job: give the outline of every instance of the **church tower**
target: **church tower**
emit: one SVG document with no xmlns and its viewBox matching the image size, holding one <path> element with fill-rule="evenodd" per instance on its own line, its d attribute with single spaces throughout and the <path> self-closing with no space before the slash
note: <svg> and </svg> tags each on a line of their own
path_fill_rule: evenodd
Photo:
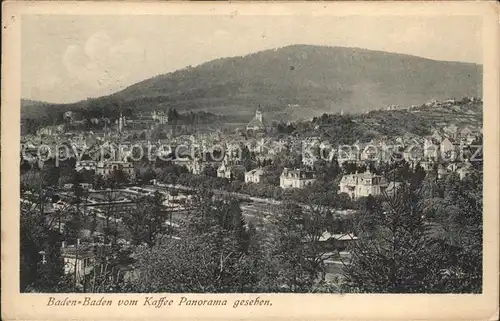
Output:
<svg viewBox="0 0 500 321">
<path fill-rule="evenodd" d="M 256 110 L 255 119 L 256 119 L 261 122 L 263 121 L 263 119 L 262 112 L 258 109 Z"/>
<path fill-rule="evenodd" d="M 259 104 L 259 108 L 256 110 L 254 118 L 249 122 L 246 128 L 247 130 L 258 131 L 265 131 L 265 126 L 263 120 L 263 115 L 260 109 L 260 105 Z"/>
<path fill-rule="evenodd" d="M 120 111 L 119 124 L 119 128 L 118 128 L 120 133 L 122 132 L 123 126 L 123 116 L 121 112 Z"/>
</svg>

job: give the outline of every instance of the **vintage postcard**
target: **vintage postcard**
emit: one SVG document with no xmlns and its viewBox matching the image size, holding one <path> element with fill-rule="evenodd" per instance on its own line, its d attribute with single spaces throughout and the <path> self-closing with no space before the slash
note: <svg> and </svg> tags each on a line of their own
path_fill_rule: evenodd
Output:
<svg viewBox="0 0 500 321">
<path fill-rule="evenodd" d="M 499 296 L 499 47 L 499 7 L 497 2 L 284 2 L 280 3 L 214 2 L 12 2 L 3 2 L 2 33 L 2 156 L 2 318 L 6 320 L 214 319 L 383 320 L 497 320 Z"/>
</svg>

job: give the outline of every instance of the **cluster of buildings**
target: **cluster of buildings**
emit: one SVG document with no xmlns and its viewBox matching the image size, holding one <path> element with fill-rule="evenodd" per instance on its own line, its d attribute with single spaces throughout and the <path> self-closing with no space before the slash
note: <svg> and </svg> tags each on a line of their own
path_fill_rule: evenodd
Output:
<svg viewBox="0 0 500 321">
<path fill-rule="evenodd" d="M 134 164 L 131 160 L 132 150 L 123 151 L 123 147 L 134 145 L 153 146 L 155 157 L 170 155 L 174 150 L 171 146 L 185 145 L 189 147 L 196 146 L 194 156 L 171 159 L 172 163 L 186 167 L 189 172 L 195 175 L 202 175 L 208 165 L 215 166 L 217 177 L 233 180 L 240 180 L 250 184 L 263 184 L 269 174 L 265 165 L 260 165 L 248 171 L 243 161 L 243 150 L 247 150 L 253 160 L 263 164 L 274 161 L 283 155 L 300 154 L 300 164 L 289 168 L 285 167 L 279 175 L 279 186 L 283 189 L 302 189 L 310 187 L 315 184 L 318 178 L 314 168 L 317 160 L 337 161 L 341 166 L 345 163 L 353 163 L 357 165 L 378 164 L 393 161 L 394 152 L 399 152 L 401 157 L 413 166 L 421 166 L 427 171 L 436 170 L 439 179 L 456 172 L 462 180 L 472 171 L 470 162 L 460 160 L 461 150 L 482 140 L 482 129 L 469 126 L 460 127 L 454 124 L 444 126 L 433 131 L 431 135 L 422 137 L 408 133 L 398 137 L 378 137 L 366 143 L 357 142 L 344 150 L 318 137 L 301 138 L 292 136 L 272 139 L 256 135 L 221 134 L 221 131 L 196 135 L 178 135 L 167 140 L 158 140 L 154 142 L 148 140 L 124 141 L 123 137 L 133 126 L 149 126 L 168 123 L 169 119 L 165 113 L 155 111 L 150 114 L 141 114 L 134 119 L 127 119 L 121 115 L 116 122 L 116 130 L 95 134 L 91 132 L 83 133 L 73 133 L 65 131 L 63 125 L 46 127 L 39 130 L 35 137 L 23 137 L 22 147 L 29 160 L 37 161 L 38 153 L 37 147 L 40 143 L 57 146 L 66 141 L 72 154 L 87 155 L 76 162 L 75 171 L 92 171 L 105 178 L 120 172 L 133 179 L 135 175 Z M 107 249 L 105 245 L 81 244 L 78 240 L 76 245 L 68 246 L 64 244 L 61 250 L 65 273 L 69 275 L 74 274 L 78 282 L 100 267 L 100 258 L 106 254 Z M 344 174 L 339 182 L 339 193 L 345 193 L 352 199 L 379 195 L 396 190 L 400 184 L 396 182 L 389 182 L 382 176 L 368 170 L 362 173 Z M 351 234 L 335 234 L 325 231 L 319 240 L 324 246 L 342 250 L 357 237 Z M 248 133 L 265 133 L 266 129 L 263 114 L 258 108 L 253 119 L 244 127 Z M 202 155 L 206 151 L 213 151 L 216 145 L 221 147 L 222 160 L 204 159 Z M 68 113 L 63 116 L 70 122 L 74 122 L 74 114 Z M 175 204 L 176 199 L 168 198 L 168 204 Z M 59 154 L 60 150 L 50 150 L 53 155 Z M 399 106 L 389 106 L 391 111 Z M 443 104 L 455 104 L 452 100 Z M 134 187 L 130 187 L 128 191 L 134 191 Z"/>
<path fill-rule="evenodd" d="M 135 176 L 135 171 L 133 163 L 127 160 L 130 154 L 122 154 L 122 147 L 116 144 L 107 142 L 107 143 L 99 148 L 99 152 L 101 153 L 100 157 L 93 157 L 93 159 L 88 160 L 76 160 L 75 169 L 77 172 L 85 170 L 92 171 L 97 175 L 99 175 L 105 178 L 111 176 L 115 173 L 120 172 L 124 174 L 128 178 L 133 179 Z M 99 158 L 101 160 L 94 160 Z"/>
<path fill-rule="evenodd" d="M 440 107 L 451 108 L 455 106 L 460 103 L 464 104 L 465 103 L 472 103 L 480 101 L 480 99 L 475 97 L 466 97 L 461 100 L 460 101 L 456 99 L 453 98 L 441 101 L 441 100 L 432 99 L 428 101 L 424 104 L 424 106 L 429 107 Z"/>
<path fill-rule="evenodd" d="M 413 167 L 420 165 L 427 171 L 433 170 L 439 165 L 455 164 L 449 167 L 455 170 L 462 167 L 470 167 L 467 153 L 482 144 L 482 129 L 467 126 L 460 128 L 453 124 L 433 131 L 431 135 L 422 137 L 410 133 L 397 137 L 378 137 L 366 143 L 357 142 L 351 145 L 340 146 L 336 148 L 318 140 L 314 143 L 321 155 L 311 156 L 307 153 L 303 153 L 303 165 L 311 167 L 319 159 L 331 160 L 336 159 L 339 164 L 348 163 L 355 163 L 359 165 L 390 163 L 395 161 L 404 160 Z"/>
<path fill-rule="evenodd" d="M 335 146 L 319 137 L 301 138 L 289 135 L 281 138 L 251 135 L 244 136 L 237 133 L 223 133 L 219 131 L 195 135 L 177 135 L 162 141 L 136 140 L 133 145 L 153 146 L 153 157 L 171 155 L 174 149 L 170 147 L 183 145 L 190 149 L 189 157 L 175 158 L 171 160 L 174 164 L 185 166 L 191 174 L 201 175 L 208 165 L 216 166 L 217 177 L 231 179 L 241 179 L 248 183 L 261 183 L 266 175 L 266 164 L 270 164 L 283 155 L 299 154 L 301 163 L 292 168 L 284 168 L 279 178 L 281 188 L 305 188 L 312 185 L 317 180 L 314 167 L 318 160 L 337 161 L 341 167 L 345 163 L 353 163 L 357 165 L 380 164 L 394 161 L 396 154 L 414 167 L 418 165 L 428 171 L 436 170 L 440 178 L 454 171 L 462 178 L 466 177 L 470 171 L 470 163 L 459 159 L 464 149 L 482 139 L 482 129 L 471 126 L 458 127 L 455 123 L 435 129 L 431 135 L 422 137 L 409 133 L 395 137 L 377 137 L 368 142 L 357 142 L 348 146 Z M 135 120 L 129 120 L 121 115 L 117 120 L 116 132 L 104 133 L 104 138 L 92 133 L 69 135 L 61 132 L 62 128 L 54 127 L 42 129 L 40 135 L 51 133 L 54 139 L 65 139 L 75 149 L 75 153 L 85 152 L 91 159 L 82 159 L 76 163 L 76 171 L 89 170 L 106 177 L 117 171 L 121 171 L 129 177 L 134 177 L 135 173 L 133 164 L 130 160 L 131 152 L 121 152 L 121 147 L 133 142 L 122 142 L 131 121 L 168 124 L 168 115 L 163 112 L 154 111 L 149 114 L 139 114 Z M 370 195 L 379 195 L 390 186 L 379 176 L 368 172 L 360 174 L 345 175 L 340 182 L 340 191 L 354 198 Z M 262 111 L 258 108 L 252 120 L 245 126 L 248 133 L 263 133 L 267 131 Z M 257 168 L 246 170 L 241 155 L 243 149 L 247 150 L 258 164 Z M 204 159 L 203 154 L 207 151 L 212 151 L 217 145 L 224 159 Z M 110 157 L 94 161 L 96 153 L 102 153 L 103 148 Z M 33 147 L 37 143 L 26 141 L 24 146 Z M 455 102 L 450 100 L 439 104 L 446 106 Z M 392 110 L 398 106 L 390 106 Z M 66 117 L 72 119 L 72 114 Z"/>
</svg>

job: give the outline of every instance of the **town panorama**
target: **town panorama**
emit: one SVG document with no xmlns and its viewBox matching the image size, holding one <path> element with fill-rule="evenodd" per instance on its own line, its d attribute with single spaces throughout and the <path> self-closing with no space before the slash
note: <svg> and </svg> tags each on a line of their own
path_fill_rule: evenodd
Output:
<svg viewBox="0 0 500 321">
<path fill-rule="evenodd" d="M 367 79 L 345 77 L 346 83 L 319 93 L 317 86 L 286 87 L 287 98 L 272 97 L 272 89 L 281 94 L 285 92 L 267 78 L 243 82 L 226 81 L 219 86 L 203 81 L 203 72 L 237 67 L 243 57 L 202 67 L 187 67 L 163 79 L 154 79 L 142 89 L 169 82 L 189 82 L 189 75 L 196 74 L 199 87 L 183 87 L 164 96 L 145 96 L 136 88 L 127 94 L 100 97 L 73 104 L 55 104 L 23 100 L 21 116 L 20 195 L 20 284 L 22 292 L 201 293 L 481 293 L 482 284 L 482 244 L 483 198 L 482 123 L 483 105 L 480 93 L 470 95 L 470 84 L 461 88 L 450 83 L 459 77 L 447 78 L 450 92 L 428 93 L 434 88 L 412 87 L 420 101 L 410 104 L 363 101 L 366 106 L 350 109 L 345 104 L 335 111 L 336 97 Z M 278 58 L 271 68 L 283 68 L 283 84 L 287 77 L 309 77 L 301 70 L 307 62 L 293 63 L 323 49 L 292 46 L 270 52 Z M 330 111 L 316 110 L 303 97 L 294 99 L 305 88 L 311 88 L 313 105 L 329 99 Z M 224 109 L 207 108 L 206 101 L 217 106 L 223 91 L 229 91 L 237 103 Z M 352 65 L 367 63 L 370 52 L 347 51 L 342 57 L 354 56 Z M 386 92 L 405 92 L 405 80 L 398 79 Z M 447 73 L 458 67 L 444 63 L 425 70 L 440 69 Z M 389 74 L 398 68 L 399 60 L 387 63 Z M 471 65 L 463 64 L 465 78 Z M 405 62 L 412 68 L 414 56 Z"/>
</svg>

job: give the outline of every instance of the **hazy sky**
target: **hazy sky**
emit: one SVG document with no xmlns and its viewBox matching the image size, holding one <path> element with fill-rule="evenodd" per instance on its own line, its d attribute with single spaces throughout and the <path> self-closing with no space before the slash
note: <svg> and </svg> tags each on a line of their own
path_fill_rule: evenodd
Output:
<svg viewBox="0 0 500 321">
<path fill-rule="evenodd" d="M 194 66 L 206 61 L 221 57 L 238 56 L 262 50 L 294 44 L 304 44 L 357 47 L 416 55 L 433 59 L 482 63 L 481 19 L 476 17 L 457 16 L 423 17 L 380 17 L 352 16 L 346 17 L 274 16 L 77 16 L 38 15 L 22 17 L 22 97 L 51 102 L 73 102 L 90 97 L 97 97 L 118 91 L 136 82 L 190 65 Z"/>
</svg>

